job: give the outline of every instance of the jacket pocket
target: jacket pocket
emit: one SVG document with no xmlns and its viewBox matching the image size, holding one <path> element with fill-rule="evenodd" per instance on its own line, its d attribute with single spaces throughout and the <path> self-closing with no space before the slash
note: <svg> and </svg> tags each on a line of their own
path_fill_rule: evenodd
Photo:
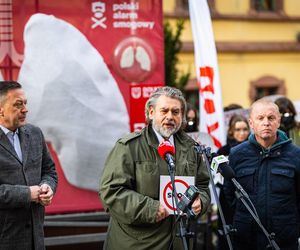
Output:
<svg viewBox="0 0 300 250">
<path fill-rule="evenodd" d="M 152 232 L 156 232 L 159 230 L 159 226 L 157 226 L 161 224 L 151 224 L 135 225 L 125 224 L 117 222 L 116 223 L 117 225 L 121 231 L 122 234 L 124 234 L 123 239 L 125 235 L 125 237 L 128 238 L 128 237 L 135 240 L 143 240 L 144 238 L 148 238 L 149 236 L 155 234 Z"/>
<path fill-rule="evenodd" d="M 195 161 L 187 160 L 185 164 L 185 168 L 183 169 L 185 169 L 183 175 L 190 176 L 195 176 L 195 174 L 197 170 L 197 165 Z"/>
<path fill-rule="evenodd" d="M 293 169 L 291 168 L 276 168 L 271 170 L 271 189 L 273 193 L 277 193 L 290 194 L 294 188 L 295 184 L 293 180 L 295 174 Z"/>
<path fill-rule="evenodd" d="M 159 175 L 158 166 L 153 162 L 148 161 L 144 161 L 142 162 L 137 162 L 136 165 L 136 191 L 142 194 L 153 198 L 156 199 L 158 198 L 159 190 Z"/>
<path fill-rule="evenodd" d="M 255 177 L 255 171 L 257 171 L 253 168 L 245 168 L 243 169 L 239 169 L 241 170 L 237 171 L 236 176 L 238 180 L 238 181 L 245 190 L 246 192 L 250 194 L 250 193 L 254 193 L 255 187 L 255 180 L 254 175 Z"/>
</svg>

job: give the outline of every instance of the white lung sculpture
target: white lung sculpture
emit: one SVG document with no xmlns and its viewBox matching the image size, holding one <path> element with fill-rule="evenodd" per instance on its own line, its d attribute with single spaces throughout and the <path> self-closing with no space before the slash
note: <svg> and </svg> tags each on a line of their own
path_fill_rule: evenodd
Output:
<svg viewBox="0 0 300 250">
<path fill-rule="evenodd" d="M 51 141 L 57 153 L 66 177 L 70 183 L 78 187 L 98 191 L 99 181 L 105 159 L 113 145 L 120 136 L 129 132 L 129 118 L 125 103 L 117 84 L 98 51 L 93 47 L 82 33 L 70 24 L 51 15 L 35 14 L 30 19 L 26 25 L 24 35 L 25 48 L 24 61 L 19 76 L 19 82 L 24 86 L 28 99 L 28 121 L 41 127 L 47 139 Z"/>
</svg>

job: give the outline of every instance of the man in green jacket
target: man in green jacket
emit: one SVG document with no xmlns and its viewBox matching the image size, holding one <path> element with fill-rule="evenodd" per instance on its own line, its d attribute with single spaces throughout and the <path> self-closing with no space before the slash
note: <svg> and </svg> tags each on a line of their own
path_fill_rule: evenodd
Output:
<svg viewBox="0 0 300 250">
<path fill-rule="evenodd" d="M 148 249 L 167 250 L 172 243 L 176 229 L 174 229 L 175 216 L 169 214 L 167 210 L 159 200 L 160 180 L 160 175 L 168 175 L 168 167 L 166 161 L 159 156 L 157 148 L 161 141 L 167 139 L 175 146 L 175 176 L 194 176 L 196 185 L 201 193 L 192 205 L 193 212 L 198 216 L 204 214 L 210 202 L 210 197 L 208 185 L 209 181 L 209 176 L 200 155 L 195 152 L 194 148 L 195 142 L 182 130 L 185 125 L 186 102 L 181 92 L 177 89 L 169 87 L 162 87 L 153 92 L 146 104 L 145 111 L 148 124 L 142 131 L 133 133 L 119 139 L 107 158 L 101 179 L 99 196 L 105 209 L 110 213 L 111 219 L 105 244 L 104 249 L 114 250 L 125 249 Z M 181 239 L 176 237 L 173 243 L 173 249 L 183 249 Z"/>
</svg>

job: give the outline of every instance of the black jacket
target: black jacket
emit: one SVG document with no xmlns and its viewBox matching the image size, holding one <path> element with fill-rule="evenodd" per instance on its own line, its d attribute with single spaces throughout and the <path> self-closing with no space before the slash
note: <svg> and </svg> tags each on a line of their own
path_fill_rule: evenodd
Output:
<svg viewBox="0 0 300 250">
<path fill-rule="evenodd" d="M 277 142 L 268 150 L 262 148 L 256 141 L 254 134 L 250 135 L 249 140 L 231 149 L 229 157 L 230 166 L 233 168 L 237 180 L 249 195 L 258 213 L 259 218 L 266 229 L 269 233 L 275 233 L 275 240 L 281 249 L 297 249 L 297 239 L 299 235 L 300 170 L 300 148 L 290 142 L 292 141 L 279 129 Z M 267 239 L 241 201 L 236 199 L 234 195 L 235 188 L 230 181 L 225 181 L 224 189 L 226 197 L 235 210 L 233 220 L 233 224 L 237 231 L 234 237 L 234 249 L 264 249 L 268 243 Z"/>
<path fill-rule="evenodd" d="M 228 156 L 230 153 L 231 148 L 232 148 L 240 143 L 234 139 L 227 138 L 227 142 L 226 145 L 222 146 L 217 152 L 218 155 L 223 155 Z"/>
</svg>

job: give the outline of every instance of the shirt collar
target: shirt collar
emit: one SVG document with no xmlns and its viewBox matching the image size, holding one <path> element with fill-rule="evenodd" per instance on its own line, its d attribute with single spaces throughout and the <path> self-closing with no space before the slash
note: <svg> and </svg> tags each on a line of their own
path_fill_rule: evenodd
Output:
<svg viewBox="0 0 300 250">
<path fill-rule="evenodd" d="M 19 134 L 19 129 L 18 129 L 14 132 L 8 129 L 2 125 L 0 125 L 0 127 L 6 136 L 8 133 L 15 133 Z"/>
</svg>

